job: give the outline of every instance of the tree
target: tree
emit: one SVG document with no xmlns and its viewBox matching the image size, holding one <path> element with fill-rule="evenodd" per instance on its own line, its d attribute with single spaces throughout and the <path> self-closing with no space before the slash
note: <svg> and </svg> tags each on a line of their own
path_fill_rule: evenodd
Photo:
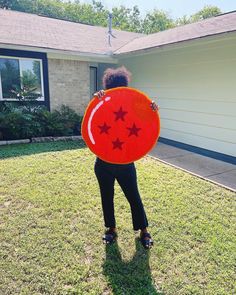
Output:
<svg viewBox="0 0 236 295">
<path fill-rule="evenodd" d="M 135 5 L 132 9 L 129 18 L 130 27 L 130 31 L 137 32 L 142 32 L 142 20 L 140 15 L 140 11 L 137 5 Z"/>
<path fill-rule="evenodd" d="M 182 16 L 184 17 L 178 18 L 175 22 L 175 26 L 179 26 L 184 25 L 191 23 L 191 21 L 190 17 L 189 17 L 186 15 Z"/>
<path fill-rule="evenodd" d="M 142 32 L 148 34 L 154 33 L 156 32 L 163 31 L 167 29 L 172 28 L 175 26 L 173 19 L 170 18 L 167 13 L 161 10 L 158 10 L 156 9 L 152 12 L 147 14 L 145 18 L 144 19 L 142 27 Z"/>
<path fill-rule="evenodd" d="M 7 9 L 14 9 L 14 8 L 16 5 L 18 1 L 16 0 L 0 0 L 0 8 Z"/>
<path fill-rule="evenodd" d="M 92 4 L 92 8 L 94 12 L 94 17 L 93 15 L 94 21 L 95 26 L 97 24 L 101 26 L 106 27 L 108 23 L 108 18 L 109 12 L 103 5 L 100 1 L 97 1 L 93 0 Z"/>
<path fill-rule="evenodd" d="M 118 29 L 127 31 L 138 32 L 142 32 L 142 21 L 140 16 L 140 12 L 137 6 L 135 6 L 132 8 L 126 8 L 126 7 L 122 5 L 119 7 L 115 7 L 112 9 L 113 21 L 113 26 Z"/>
<path fill-rule="evenodd" d="M 198 12 L 194 14 L 190 17 L 192 23 L 193 22 L 194 22 L 206 19 L 212 17 L 213 17 L 221 13 L 222 13 L 220 9 L 216 6 L 212 6 L 208 5 L 210 6 L 205 6 Z"/>
<path fill-rule="evenodd" d="M 131 11 L 131 9 L 126 7 L 122 5 L 119 7 L 115 7 L 112 9 L 113 21 L 113 27 L 117 28 L 121 30 L 129 31 L 130 29 L 130 25 L 129 18 Z"/>
</svg>

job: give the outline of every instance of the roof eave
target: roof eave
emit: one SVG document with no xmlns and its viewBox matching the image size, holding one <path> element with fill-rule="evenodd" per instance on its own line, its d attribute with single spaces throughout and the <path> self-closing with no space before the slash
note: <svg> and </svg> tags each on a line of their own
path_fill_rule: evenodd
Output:
<svg viewBox="0 0 236 295">
<path fill-rule="evenodd" d="M 40 52 L 47 53 L 47 57 L 51 59 L 59 59 L 72 60 L 76 60 L 92 62 L 116 63 L 117 63 L 117 59 L 113 55 L 112 51 L 107 51 L 107 52 L 103 54 L 87 52 L 83 52 L 66 50 L 57 49 L 42 47 L 40 47 L 24 45 L 5 43 L 0 43 L 0 48 L 11 49 L 29 51 Z"/>
</svg>

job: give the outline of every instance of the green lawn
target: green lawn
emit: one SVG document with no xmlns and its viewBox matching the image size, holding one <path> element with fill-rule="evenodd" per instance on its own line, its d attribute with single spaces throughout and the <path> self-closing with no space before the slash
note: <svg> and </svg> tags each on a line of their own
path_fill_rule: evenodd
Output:
<svg viewBox="0 0 236 295">
<path fill-rule="evenodd" d="M 137 238 L 138 234 L 133 232 L 129 205 L 118 186 L 116 186 L 115 208 L 119 235 L 117 244 L 110 246 L 102 245 L 101 238 L 104 230 L 99 191 L 93 169 L 94 157 L 82 142 L 58 142 L 0 147 L 0 295 L 15 294 L 130 294 L 168 294 L 172 295 L 197 294 L 236 294 L 235 280 L 236 250 L 235 226 L 236 194 L 220 187 L 146 157 L 136 163 L 140 191 L 149 221 L 150 231 L 154 239 L 154 247 L 149 251 L 142 248 Z"/>
</svg>

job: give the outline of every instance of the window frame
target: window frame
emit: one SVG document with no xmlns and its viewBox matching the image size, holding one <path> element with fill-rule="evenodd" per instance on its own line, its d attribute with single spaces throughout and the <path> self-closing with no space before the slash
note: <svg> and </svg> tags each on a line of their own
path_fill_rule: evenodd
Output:
<svg viewBox="0 0 236 295">
<path fill-rule="evenodd" d="M 98 67 L 96 66 L 89 66 L 89 74 L 91 74 L 91 69 L 95 70 L 95 79 L 96 83 L 95 88 L 96 90 L 94 91 L 98 91 Z M 90 79 L 90 90 L 91 88 L 91 77 Z M 91 93 L 92 94 L 91 92 L 90 94 L 91 98 L 89 99 L 92 99 Z"/>
<path fill-rule="evenodd" d="M 40 105 L 44 105 L 50 110 L 49 86 L 48 75 L 48 62 L 46 53 L 27 51 L 20 50 L 6 49 L 1 49 L 0 47 L 0 58 L 12 59 L 25 60 L 35 60 L 40 62 L 40 70 L 41 86 L 42 96 L 37 99 L 38 104 Z M 18 104 L 22 103 L 16 98 L 3 98 L 2 95 L 2 86 L 0 82 L 0 103 L 5 102 L 13 102 L 17 104 Z M 22 73 L 21 70 L 21 66 L 19 65 L 20 69 L 20 73 Z"/>
<path fill-rule="evenodd" d="M 39 61 L 40 63 L 40 70 L 41 88 L 42 96 L 38 98 L 37 97 L 37 101 L 43 101 L 45 100 L 44 93 L 43 73 L 43 64 L 41 59 L 31 58 L 16 57 L 8 56 L 4 56 L 0 55 L 0 60 L 1 58 L 8 59 L 15 59 L 19 61 L 19 64 L 20 76 L 22 76 L 22 70 L 20 61 L 23 60 Z M 20 101 L 16 98 L 4 98 L 3 96 L 2 89 L 1 76 L 1 72 L 0 74 L 0 100 L 7 101 Z"/>
</svg>

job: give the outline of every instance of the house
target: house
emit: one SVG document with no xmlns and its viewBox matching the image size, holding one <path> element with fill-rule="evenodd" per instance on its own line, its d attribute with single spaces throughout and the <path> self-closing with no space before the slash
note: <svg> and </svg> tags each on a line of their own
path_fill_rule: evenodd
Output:
<svg viewBox="0 0 236 295">
<path fill-rule="evenodd" d="M 161 32 L 149 35 L 113 30 L 113 36 L 109 45 L 107 28 L 98 27 L 19 12 L 6 10 L 0 10 L 0 66 L 7 62 L 10 72 L 14 71 L 21 74 L 26 71 L 37 76 L 38 85 L 37 89 L 40 94 L 39 103 L 46 104 L 50 109 L 54 109 L 63 104 L 70 106 L 78 112 L 83 113 L 91 97 L 92 93 L 101 87 L 101 77 L 105 68 L 113 66 L 124 65 L 132 72 L 132 80 L 131 87 L 137 88 L 146 93 L 159 104 L 162 124 L 160 140 L 236 164 L 236 32 L 236 12 L 227 13 L 206 20 Z M 9 96 L 10 83 L 3 85 L 5 71 L 0 82 L 0 100 L 15 100 Z"/>
</svg>

